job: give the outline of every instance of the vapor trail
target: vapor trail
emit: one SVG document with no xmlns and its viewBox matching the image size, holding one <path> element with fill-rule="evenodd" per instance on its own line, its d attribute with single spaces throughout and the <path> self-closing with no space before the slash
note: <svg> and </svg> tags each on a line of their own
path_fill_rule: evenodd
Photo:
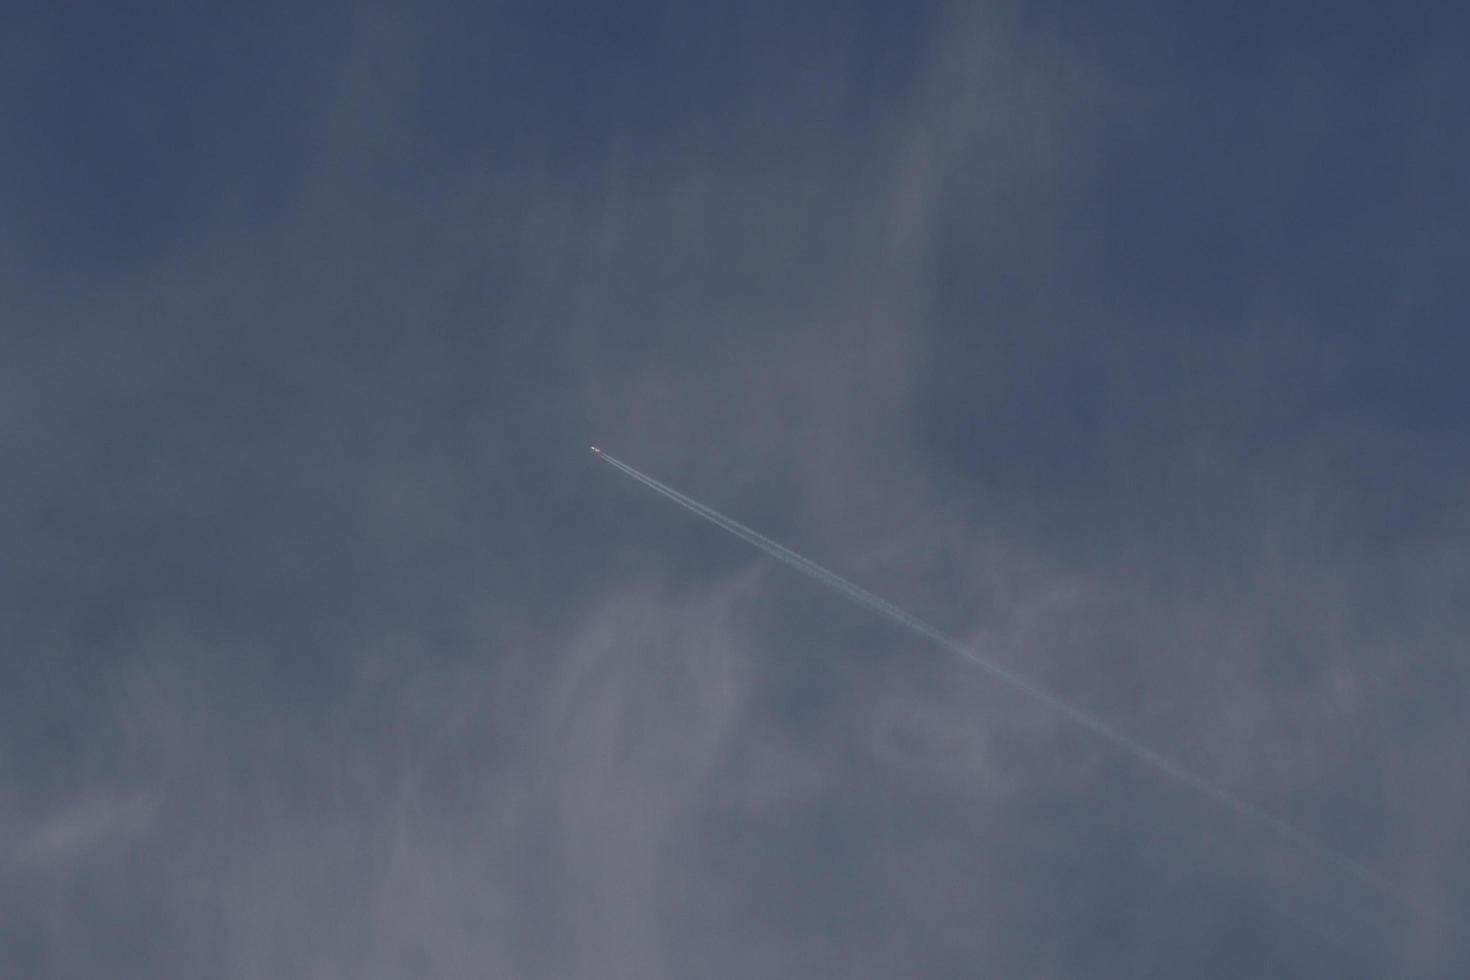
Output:
<svg viewBox="0 0 1470 980">
<path fill-rule="evenodd" d="M 1085 710 L 1075 706 L 915 616 L 731 518 L 694 500 L 594 447 L 594 454 L 626 475 L 820 583 L 941 646 L 1109 742 L 1160 773 L 1218 803 L 1251 823 L 1297 846 L 1397 902 L 1436 913 L 1364 865 L 1193 772 Z"/>
</svg>

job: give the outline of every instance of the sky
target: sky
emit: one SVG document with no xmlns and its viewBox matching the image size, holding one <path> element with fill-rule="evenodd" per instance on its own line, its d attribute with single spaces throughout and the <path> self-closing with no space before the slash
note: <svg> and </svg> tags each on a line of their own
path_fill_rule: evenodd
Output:
<svg viewBox="0 0 1470 980">
<path fill-rule="evenodd" d="M 1470 549 L 1470 335 L 1466 335 L 1470 144 L 1463 120 L 1465 14 L 1450 4 L 893 3 L 265 3 L 233 8 L 182 3 L 9 4 L 0 24 L 0 975 L 19 978 L 1242 977 L 1470 976 Z M 833 594 L 596 461 L 590 443 L 842 574 L 1368 870 L 1380 889 L 1167 778 L 952 654 Z"/>
</svg>

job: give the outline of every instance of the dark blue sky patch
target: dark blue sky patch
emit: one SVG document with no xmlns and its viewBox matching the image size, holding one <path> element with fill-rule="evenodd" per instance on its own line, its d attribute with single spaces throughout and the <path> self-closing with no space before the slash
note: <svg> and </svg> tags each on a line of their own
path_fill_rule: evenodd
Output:
<svg viewBox="0 0 1470 980">
<path fill-rule="evenodd" d="M 60 278 L 108 272 L 221 219 L 241 221 L 288 206 L 298 190 L 312 116 L 319 112 L 321 69 L 339 59 L 341 20 L 319 5 L 308 10 L 264 7 L 207 13 L 187 4 L 120 4 L 99 8 L 51 6 L 19 15 L 10 25 L 7 112 L 10 137 L 6 163 L 8 207 L 32 239 L 31 272 Z"/>
</svg>

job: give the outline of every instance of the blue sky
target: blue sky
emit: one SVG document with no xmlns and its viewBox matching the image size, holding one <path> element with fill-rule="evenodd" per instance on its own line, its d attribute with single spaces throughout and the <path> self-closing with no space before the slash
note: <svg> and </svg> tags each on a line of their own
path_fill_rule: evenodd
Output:
<svg viewBox="0 0 1470 980">
<path fill-rule="evenodd" d="M 0 31 L 0 450 L 0 623 L 0 968 L 8 976 L 1241 976 L 1461 976 L 1470 894 L 1464 614 L 1467 583 L 1466 176 L 1464 16 L 1449 5 L 1126 5 L 507 4 L 15 7 Z M 593 464 L 591 442 L 850 577 L 1395 882 L 1413 901 L 1388 900 L 1160 779 L 1094 738 Z"/>
</svg>

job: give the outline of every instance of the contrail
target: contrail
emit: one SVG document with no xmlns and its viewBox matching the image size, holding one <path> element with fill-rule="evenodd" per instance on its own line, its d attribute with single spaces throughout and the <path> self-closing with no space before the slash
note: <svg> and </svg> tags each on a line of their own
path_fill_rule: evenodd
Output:
<svg viewBox="0 0 1470 980">
<path fill-rule="evenodd" d="M 1254 825 L 1264 829 L 1314 855 L 1396 902 L 1439 914 L 1363 864 L 1312 837 L 1287 822 L 1201 777 L 1093 714 L 1066 701 L 1006 667 L 983 656 L 972 647 L 752 529 L 687 496 L 611 456 L 594 446 L 591 451 L 599 458 L 640 483 L 833 590 L 941 646 L 1133 756 L 1156 771 L 1218 803 Z"/>
</svg>

